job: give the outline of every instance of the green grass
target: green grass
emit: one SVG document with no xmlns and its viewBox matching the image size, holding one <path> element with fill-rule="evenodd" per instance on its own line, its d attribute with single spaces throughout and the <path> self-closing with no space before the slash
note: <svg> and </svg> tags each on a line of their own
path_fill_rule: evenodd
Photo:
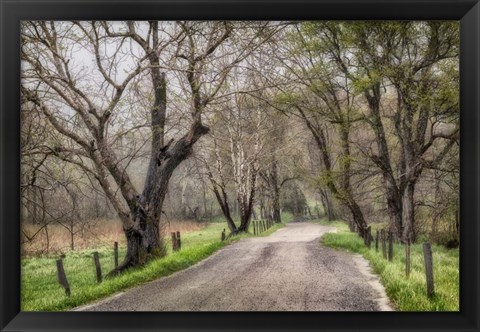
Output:
<svg viewBox="0 0 480 332">
<path fill-rule="evenodd" d="M 103 298 L 128 288 L 133 287 L 186 268 L 204 259 L 219 249 L 232 242 L 242 238 L 253 236 L 251 233 L 243 234 L 222 242 L 219 237 L 223 229 L 227 228 L 225 223 L 212 223 L 202 230 L 182 235 L 182 251 L 172 253 L 169 245 L 169 253 L 166 257 L 149 262 L 145 266 L 127 271 L 117 277 L 106 279 L 100 284 L 96 283 L 96 277 L 92 254 L 95 250 L 99 252 L 102 271 L 104 275 L 114 268 L 113 248 L 98 248 L 68 253 L 64 259 L 64 266 L 71 290 L 71 297 L 66 297 L 63 289 L 57 282 L 55 257 L 35 257 L 23 258 L 21 262 L 21 294 L 22 298 L 21 305 L 23 311 L 62 311 Z M 259 236 L 265 236 L 284 226 L 284 223 L 275 225 Z M 125 254 L 126 248 L 119 247 L 119 254 L 120 260 Z M 284 215 L 285 222 L 291 220 L 290 215 Z"/>
<path fill-rule="evenodd" d="M 386 292 L 395 308 L 401 311 L 459 311 L 459 249 L 449 249 L 440 246 L 432 245 L 434 268 L 435 296 L 429 300 L 426 294 L 426 285 L 422 247 L 422 243 L 411 245 L 411 271 L 408 279 L 405 275 L 405 249 L 403 244 L 394 244 L 394 256 L 393 261 L 389 262 L 383 258 L 381 246 L 377 254 L 374 243 L 370 250 L 363 244 L 363 240 L 355 234 L 350 232 L 346 224 L 338 221 L 332 222 L 321 221 L 320 224 L 337 227 L 337 233 L 327 233 L 322 238 L 322 243 L 333 248 L 341 249 L 360 254 L 369 261 L 373 271 L 379 275 L 381 283 L 384 285 Z"/>
</svg>

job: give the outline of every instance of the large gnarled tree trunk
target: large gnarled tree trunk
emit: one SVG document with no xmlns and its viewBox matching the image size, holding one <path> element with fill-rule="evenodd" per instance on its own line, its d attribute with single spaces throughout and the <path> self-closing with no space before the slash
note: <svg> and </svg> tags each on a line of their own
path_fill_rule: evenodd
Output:
<svg viewBox="0 0 480 332">
<path fill-rule="evenodd" d="M 163 205 L 170 178 L 179 164 L 190 156 L 193 146 L 200 137 L 208 132 L 208 128 L 202 124 L 200 114 L 202 106 L 198 102 L 199 97 L 198 84 L 198 78 L 189 77 L 192 88 L 193 99 L 198 101 L 193 103 L 193 121 L 187 133 L 176 141 L 172 139 L 165 145 L 165 127 L 167 100 L 165 73 L 160 71 L 160 60 L 156 51 L 159 45 L 158 32 L 158 22 L 152 21 L 150 25 L 152 32 L 152 46 L 150 47 L 146 41 L 136 34 L 133 25 L 129 23 L 129 28 L 134 40 L 145 50 L 151 66 L 150 74 L 154 90 L 154 100 L 150 110 L 152 137 L 150 160 L 144 186 L 143 193 L 135 195 L 136 203 L 129 206 L 132 221 L 123 226 L 127 241 L 127 253 L 123 263 L 111 273 L 119 272 L 128 267 L 140 264 L 148 260 L 149 256 L 163 256 L 166 251 L 161 237 L 159 224 Z M 190 66 L 194 69 L 196 64 L 193 59 Z"/>
</svg>

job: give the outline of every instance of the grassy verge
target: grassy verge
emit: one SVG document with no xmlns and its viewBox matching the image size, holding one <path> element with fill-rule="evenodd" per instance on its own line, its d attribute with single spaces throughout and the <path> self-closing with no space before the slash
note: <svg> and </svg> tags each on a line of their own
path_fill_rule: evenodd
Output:
<svg viewBox="0 0 480 332">
<path fill-rule="evenodd" d="M 182 235 L 182 250 L 174 253 L 170 252 L 166 257 L 149 262 L 143 267 L 129 270 L 117 277 L 105 280 L 101 284 L 96 283 L 95 270 L 92 255 L 93 251 L 98 251 L 103 273 L 104 275 L 114 267 L 113 248 L 105 247 L 72 252 L 68 253 L 64 259 L 64 266 L 71 290 L 71 297 L 66 297 L 64 291 L 57 281 L 55 261 L 57 257 L 35 257 L 23 258 L 21 264 L 21 275 L 22 279 L 21 290 L 22 299 L 21 304 L 23 311 L 62 311 L 103 298 L 125 289 L 130 288 L 186 268 L 204 259 L 219 249 L 232 242 L 245 237 L 254 236 L 250 233 L 243 234 L 222 242 L 220 238 L 221 231 L 227 226 L 223 223 L 212 223 L 203 229 Z M 274 226 L 259 236 L 265 236 L 284 226 L 283 223 Z M 119 258 L 124 256 L 126 248 L 119 247 Z M 284 221 L 291 220 L 287 214 Z"/>
<path fill-rule="evenodd" d="M 443 247 L 434 245 L 432 246 L 434 266 L 435 296 L 430 300 L 426 295 L 426 285 L 423 258 L 422 243 L 411 245 L 411 270 L 409 278 L 405 278 L 405 250 L 402 244 L 394 244 L 394 257 L 392 263 L 384 259 L 380 247 L 378 254 L 373 243 L 371 250 L 367 248 L 356 234 L 350 232 L 346 224 L 341 222 L 328 222 L 322 221 L 320 224 L 337 227 L 337 233 L 330 233 L 323 235 L 321 242 L 327 246 L 360 254 L 369 261 L 374 272 L 378 274 L 392 303 L 398 311 L 459 311 L 459 249 L 449 250 Z"/>
</svg>

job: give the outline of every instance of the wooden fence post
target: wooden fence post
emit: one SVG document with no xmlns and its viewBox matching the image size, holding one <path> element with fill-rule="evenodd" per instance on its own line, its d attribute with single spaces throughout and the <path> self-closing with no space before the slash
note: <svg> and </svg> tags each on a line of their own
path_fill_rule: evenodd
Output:
<svg viewBox="0 0 480 332">
<path fill-rule="evenodd" d="M 381 231 L 381 236 L 382 250 L 383 258 L 386 259 L 387 259 L 386 241 L 386 236 L 385 231 L 383 228 Z"/>
<path fill-rule="evenodd" d="M 175 232 L 171 232 L 172 248 L 173 251 L 177 251 L 178 250 L 177 247 L 177 243 L 176 234 Z"/>
<path fill-rule="evenodd" d="M 406 263 L 405 270 L 406 276 L 408 279 L 410 272 L 410 242 L 408 239 L 407 242 L 405 244 L 405 265 Z"/>
<path fill-rule="evenodd" d="M 379 232 L 377 228 L 375 238 L 375 249 L 378 254 L 379 238 Z"/>
<path fill-rule="evenodd" d="M 426 278 L 427 288 L 427 296 L 430 298 L 434 296 L 434 285 L 433 266 L 433 262 L 431 246 L 429 243 L 424 243 L 423 246 L 424 261 L 425 267 Z"/>
<path fill-rule="evenodd" d="M 117 268 L 118 266 L 118 243 L 116 240 L 114 243 L 114 267 Z"/>
<path fill-rule="evenodd" d="M 180 231 L 178 231 L 176 232 L 177 244 L 177 250 L 181 250 L 181 242 Z"/>
<path fill-rule="evenodd" d="M 388 250 L 388 260 L 391 261 L 393 260 L 393 233 L 394 232 L 390 231 L 388 233 L 388 239 L 389 243 Z"/>
<path fill-rule="evenodd" d="M 94 252 L 93 255 L 94 262 L 96 271 L 96 278 L 98 283 L 101 283 L 102 281 L 102 274 L 101 267 L 99 259 L 99 255 L 98 252 Z"/>
<path fill-rule="evenodd" d="M 70 287 L 67 279 L 66 276 L 63 265 L 63 261 L 62 259 L 58 259 L 56 262 L 57 270 L 58 281 L 62 286 L 65 290 L 65 292 L 66 296 L 70 296 L 71 292 L 70 291 Z"/>
<path fill-rule="evenodd" d="M 225 230 L 224 228 L 221 234 L 221 241 L 224 241 L 226 236 L 225 234 Z"/>
</svg>

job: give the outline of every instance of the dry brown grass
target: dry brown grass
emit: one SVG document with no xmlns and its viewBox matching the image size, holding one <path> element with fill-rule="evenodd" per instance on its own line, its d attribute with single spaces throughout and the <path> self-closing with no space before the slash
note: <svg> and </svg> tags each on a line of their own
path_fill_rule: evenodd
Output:
<svg viewBox="0 0 480 332">
<path fill-rule="evenodd" d="M 188 233 L 197 231 L 202 229 L 206 227 L 207 223 L 199 223 L 194 221 L 188 220 L 171 220 L 173 221 L 166 222 L 163 224 L 166 236 L 172 232 L 180 231 L 182 233 Z"/>
<path fill-rule="evenodd" d="M 74 230 L 77 232 L 74 236 L 74 250 L 81 250 L 106 246 L 112 246 L 116 240 L 121 245 L 125 245 L 125 239 L 121 223 L 118 219 L 97 219 L 86 222 L 83 230 L 79 227 Z M 24 234 L 22 237 L 22 255 L 29 256 L 47 254 L 61 254 L 71 251 L 71 237 L 69 231 L 64 227 L 58 224 L 53 224 L 47 226 L 48 238 L 44 229 L 39 232 L 30 242 Z M 162 232 L 167 236 L 172 232 L 179 231 L 183 234 L 197 231 L 205 227 L 207 223 L 199 223 L 189 220 L 169 220 L 163 222 Z M 38 231 L 41 227 L 37 225 L 25 224 L 22 227 L 23 231 L 30 237 Z"/>
</svg>

